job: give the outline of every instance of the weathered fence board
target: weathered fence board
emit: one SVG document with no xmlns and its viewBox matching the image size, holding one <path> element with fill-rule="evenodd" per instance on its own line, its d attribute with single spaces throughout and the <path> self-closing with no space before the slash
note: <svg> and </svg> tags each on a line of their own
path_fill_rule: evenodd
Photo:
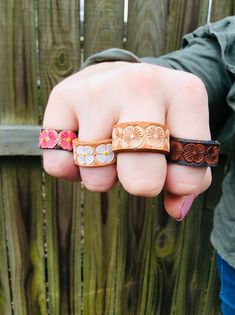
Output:
<svg viewBox="0 0 235 315">
<path fill-rule="evenodd" d="M 95 194 L 83 189 L 80 184 L 72 184 L 51 178 L 42 171 L 40 159 L 33 155 L 41 155 L 37 147 L 37 134 L 50 90 L 65 77 L 78 70 L 82 59 L 94 52 L 111 47 L 125 47 L 140 56 L 155 56 L 179 48 L 182 36 L 207 21 L 209 16 L 213 21 L 235 12 L 234 0 L 200 0 L 196 1 L 176 0 L 129 0 L 128 21 L 124 23 L 124 0 L 85 1 L 85 20 L 83 31 L 81 25 L 78 0 L 58 0 L 23 1 L 10 0 L 0 2 L 0 69 L 3 74 L 0 78 L 0 180 L 0 246 L 2 255 L 0 270 L 0 315 L 118 315 L 219 314 L 218 285 L 216 274 L 216 257 L 208 239 L 212 225 L 213 209 L 216 203 L 214 196 L 219 196 L 225 161 L 215 173 L 214 182 L 209 191 L 198 198 L 185 222 L 179 223 L 169 218 L 163 209 L 161 196 L 157 198 L 141 198 L 130 196 L 118 185 L 109 193 Z M 211 2 L 211 16 L 207 14 Z"/>
<path fill-rule="evenodd" d="M 78 70 L 80 65 L 80 42 L 79 19 L 79 2 L 75 0 L 68 1 L 45 0 L 37 2 L 39 35 L 38 39 L 39 47 L 39 66 L 40 100 L 42 108 L 45 107 L 50 90 L 60 81 L 65 77 Z M 74 262 L 69 260 L 70 239 L 68 235 L 73 215 L 72 211 L 72 185 L 54 180 L 43 174 L 43 182 L 45 213 L 45 232 L 47 284 L 48 306 L 48 311 L 50 315 L 65 314 L 69 312 L 69 292 L 70 288 L 69 283 L 69 275 L 70 265 Z M 67 217 L 63 214 L 68 212 Z M 65 231 L 61 230 L 62 225 Z M 60 197 L 57 197 L 60 191 Z M 67 195 L 62 196 L 66 192 Z"/>
<path fill-rule="evenodd" d="M 1 142 L 0 151 L 0 156 L 37 156 L 41 155 L 41 151 L 38 147 L 38 138 L 40 126 L 33 125 L 35 126 L 23 125 L 0 125 L 0 144 Z"/>
<path fill-rule="evenodd" d="M 23 124 L 27 123 L 31 125 L 38 121 L 38 113 L 35 107 L 35 101 L 37 98 L 37 87 L 36 82 L 37 68 L 35 42 L 35 19 L 33 2 L 25 0 L 19 1 L 10 0 L 8 1 L 1 1 L 1 17 L 0 30 L 1 38 L 0 61 L 1 76 L 0 81 L 0 93 L 1 97 L 0 108 L 0 124 Z"/>
<path fill-rule="evenodd" d="M 119 210 L 118 203 L 118 189 L 110 193 L 106 194 L 95 194 L 85 191 L 84 198 L 84 278 L 83 307 L 84 314 L 90 315 L 97 314 L 110 314 L 114 313 L 116 290 L 117 250 L 118 243 L 117 240 L 118 214 Z M 84 45 L 84 53 L 85 57 L 93 53 L 106 48 L 115 47 L 123 48 L 124 25 L 123 18 L 124 14 L 123 12 L 124 8 L 123 1 L 110 1 L 104 0 L 91 1 L 87 0 L 85 4 Z"/>
<path fill-rule="evenodd" d="M 0 310 L 1 314 L 7 314 L 11 315 L 12 313 L 12 305 L 11 303 L 12 301 L 10 281 L 9 273 L 8 254 L 8 247 L 6 225 L 5 215 L 6 207 L 5 201 L 5 197 L 2 192 L 3 192 L 3 184 L 2 177 L 1 175 L 0 185 L 0 205 L 1 209 L 0 214 L 0 247 L 1 253 L 0 276 Z M 2 166 L 1 164 L 0 169 L 1 174 L 2 174 Z"/>
<path fill-rule="evenodd" d="M 24 315 L 37 310 L 37 314 L 40 314 L 39 309 L 42 310 L 41 314 L 45 313 L 46 298 L 45 289 L 46 284 L 44 275 L 45 271 L 43 255 L 34 256 L 36 262 L 32 259 L 35 248 L 32 243 L 33 239 L 29 240 L 31 235 L 28 219 L 34 211 L 41 211 L 41 207 L 37 208 L 34 204 L 29 201 L 33 198 L 33 191 L 37 186 L 37 182 L 35 178 L 31 178 L 30 167 L 34 162 L 31 162 L 26 165 L 23 161 L 7 157 L 0 160 L 1 166 L 1 179 L 2 185 L 1 194 L 4 201 L 4 205 L 0 210 L 5 219 L 5 231 L 6 235 L 8 271 L 11 296 L 11 300 L 12 314 Z M 0 34 L 1 38 L 0 61 L 1 76 L 0 81 L 0 93 L 1 97 L 0 106 L 1 113 L 0 117 L 0 121 L 2 125 L 17 124 L 38 125 L 38 117 L 37 102 L 38 98 L 37 89 L 37 66 L 35 17 L 34 3 L 29 1 L 17 1 L 11 0 L 1 2 L 1 13 Z M 37 241 L 38 248 L 43 248 L 43 243 L 40 243 L 40 237 Z M 35 266 L 40 266 L 40 271 L 36 270 Z M 34 282 L 39 284 L 32 288 Z M 38 307 L 41 301 L 42 308 Z M 11 314 L 10 311 L 2 314 Z M 40 176 L 41 170 L 36 174 Z M 40 296 L 40 301 L 36 299 Z M 7 138 L 11 135 L 7 134 Z M 40 164 L 37 163 L 39 169 Z"/>
<path fill-rule="evenodd" d="M 85 41 L 84 44 L 84 52 L 85 58 L 91 54 L 107 48 L 116 47 L 122 48 L 123 44 L 123 36 L 124 24 L 123 20 L 124 12 L 124 0 L 85 0 L 85 11 L 84 34 Z"/>
<path fill-rule="evenodd" d="M 126 48 L 131 51 L 135 53 L 139 56 L 158 56 L 165 52 L 165 46 L 167 35 L 168 28 L 169 8 L 170 0 L 164 1 L 166 0 L 154 1 L 148 0 L 144 2 L 141 0 L 129 0 L 129 16 L 127 26 L 127 39 Z"/>
</svg>

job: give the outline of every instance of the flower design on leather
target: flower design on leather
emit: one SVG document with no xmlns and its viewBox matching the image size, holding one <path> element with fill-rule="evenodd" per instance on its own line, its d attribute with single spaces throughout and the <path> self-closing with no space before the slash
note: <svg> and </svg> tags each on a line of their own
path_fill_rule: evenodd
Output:
<svg viewBox="0 0 235 315">
<path fill-rule="evenodd" d="M 217 146 L 209 146 L 206 151 L 206 154 L 205 159 L 208 164 L 217 164 L 218 162 L 218 156 L 219 150 Z"/>
<path fill-rule="evenodd" d="M 184 148 L 182 144 L 180 142 L 176 141 L 171 141 L 170 148 L 170 158 L 174 161 L 176 161 L 180 159 L 182 154 L 184 150 Z"/>
<path fill-rule="evenodd" d="M 194 163 L 198 164 L 202 162 L 204 158 L 205 148 L 206 147 L 202 144 L 198 144 L 190 143 L 185 145 L 184 150 L 185 151 L 183 155 L 184 155 L 185 160 L 190 163 L 194 162 Z"/>
<path fill-rule="evenodd" d="M 96 150 L 96 154 L 95 158 L 99 163 L 103 164 L 107 163 L 111 163 L 114 160 L 115 156 L 113 152 L 112 151 L 112 144 L 110 143 L 106 144 L 101 144 L 96 147 L 95 152 Z"/>
<path fill-rule="evenodd" d="M 72 151 L 73 147 L 72 142 L 77 136 L 76 135 L 73 131 L 68 131 L 64 130 L 59 133 L 58 145 L 60 145 L 62 149 L 70 151 Z"/>
<path fill-rule="evenodd" d="M 112 134 L 112 142 L 114 147 L 117 147 L 119 145 L 120 141 L 121 137 L 122 139 L 123 132 L 122 128 L 118 127 L 117 127 L 113 129 Z"/>
<path fill-rule="evenodd" d="M 170 141 L 170 153 L 167 157 L 167 161 L 169 162 L 187 166 L 204 167 L 213 167 L 217 166 L 218 162 L 220 146 L 220 142 L 215 140 L 195 140 L 179 138 L 171 136 Z"/>
<path fill-rule="evenodd" d="M 63 150 L 72 151 L 73 147 L 72 145 L 72 141 L 77 138 L 76 132 L 68 130 L 62 130 L 46 129 L 42 129 L 40 130 L 39 139 L 39 148 L 44 149 L 58 149 Z"/>
<path fill-rule="evenodd" d="M 166 138 L 165 133 L 162 127 L 152 125 L 148 127 L 147 127 L 145 131 L 146 133 L 146 142 L 149 146 L 159 148 L 157 147 L 162 147 L 164 143 L 165 139 Z"/>
<path fill-rule="evenodd" d="M 52 149 L 57 145 L 58 139 L 58 134 L 55 130 L 45 129 L 41 131 L 39 137 L 39 147 L 43 149 Z"/>
<path fill-rule="evenodd" d="M 80 145 L 80 146 L 77 147 L 75 153 L 77 154 L 77 158 L 80 165 L 91 165 L 94 161 L 94 149 L 90 146 L 85 145 L 85 146 Z"/>
<path fill-rule="evenodd" d="M 127 148 L 137 148 L 142 146 L 144 142 L 144 130 L 142 127 L 138 126 L 129 126 L 125 128 L 123 132 L 122 145 Z"/>
</svg>

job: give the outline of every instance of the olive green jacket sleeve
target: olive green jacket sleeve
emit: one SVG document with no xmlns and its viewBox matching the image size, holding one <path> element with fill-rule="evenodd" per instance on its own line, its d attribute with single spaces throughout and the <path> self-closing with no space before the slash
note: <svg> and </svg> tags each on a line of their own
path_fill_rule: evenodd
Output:
<svg viewBox="0 0 235 315">
<path fill-rule="evenodd" d="M 235 87 L 234 83 L 235 71 L 235 16 L 224 19 L 215 23 L 208 24 L 187 35 L 183 39 L 182 49 L 160 57 L 151 57 L 139 58 L 130 52 L 124 50 L 112 48 L 91 56 L 85 62 L 83 67 L 96 63 L 108 61 L 116 61 L 118 60 L 130 62 L 145 62 L 159 65 L 175 69 L 186 71 L 194 74 L 201 78 L 205 85 L 207 90 L 209 100 L 210 122 L 212 137 L 219 137 L 224 141 L 231 139 L 235 130 Z"/>
</svg>

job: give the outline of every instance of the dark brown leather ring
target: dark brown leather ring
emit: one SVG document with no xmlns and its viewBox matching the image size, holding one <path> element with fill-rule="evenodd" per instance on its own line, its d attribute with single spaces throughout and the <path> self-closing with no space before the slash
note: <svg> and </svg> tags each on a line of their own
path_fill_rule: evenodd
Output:
<svg viewBox="0 0 235 315">
<path fill-rule="evenodd" d="M 221 143 L 217 141 L 208 140 L 210 141 L 201 140 L 181 139 L 183 138 L 170 137 L 170 152 L 167 157 L 167 161 L 169 162 L 187 166 L 206 167 L 216 167 L 218 163 L 219 152 Z"/>
</svg>

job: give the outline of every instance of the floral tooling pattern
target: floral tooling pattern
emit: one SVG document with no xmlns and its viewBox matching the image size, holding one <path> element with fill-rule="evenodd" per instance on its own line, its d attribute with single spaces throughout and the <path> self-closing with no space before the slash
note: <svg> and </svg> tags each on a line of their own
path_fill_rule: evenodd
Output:
<svg viewBox="0 0 235 315">
<path fill-rule="evenodd" d="M 204 166 L 208 166 L 212 167 L 218 165 L 219 149 L 220 143 L 213 145 L 208 140 L 208 144 L 206 143 L 191 142 L 184 140 L 179 140 L 181 139 L 176 140 L 172 138 L 170 141 L 170 153 L 168 157 L 168 161 L 178 163 L 183 165 Z"/>
<path fill-rule="evenodd" d="M 72 141 L 77 138 L 77 136 L 75 132 L 71 131 L 63 130 L 43 129 L 40 131 L 39 138 L 39 147 L 42 149 L 60 149 L 65 150 L 72 151 L 73 147 L 72 145 Z"/>
<path fill-rule="evenodd" d="M 92 145 L 81 144 L 80 145 L 78 141 L 76 145 L 73 141 L 74 151 L 74 159 L 76 164 L 80 166 L 89 167 L 93 167 L 102 166 L 114 163 L 116 160 L 115 154 L 112 150 L 112 145 L 110 141 L 110 143 L 90 144 Z"/>
<path fill-rule="evenodd" d="M 140 125 L 129 125 L 122 127 L 117 125 L 113 129 L 112 136 L 113 150 L 116 151 L 129 149 L 135 150 L 139 149 L 148 150 L 156 150 L 169 152 L 169 131 L 167 127 L 163 128 L 162 126 L 158 125 L 150 124 L 145 126 L 141 126 L 141 122 Z"/>
</svg>

